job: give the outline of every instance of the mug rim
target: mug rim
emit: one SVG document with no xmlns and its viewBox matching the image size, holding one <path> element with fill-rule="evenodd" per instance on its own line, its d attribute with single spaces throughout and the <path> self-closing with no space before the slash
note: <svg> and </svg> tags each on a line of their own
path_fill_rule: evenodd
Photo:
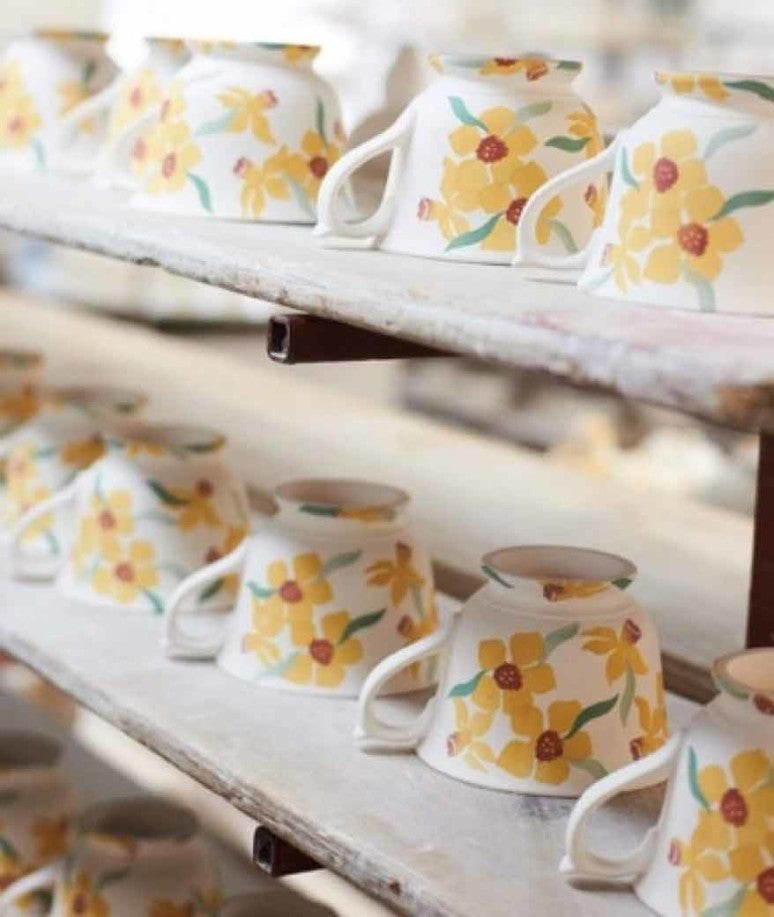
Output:
<svg viewBox="0 0 774 917">
<path fill-rule="evenodd" d="M 635 564 L 627 558 L 610 552 L 573 545 L 553 544 L 517 544 L 492 550 L 482 556 L 481 563 L 506 576 L 529 582 L 550 583 L 612 583 L 623 580 L 630 581 L 637 577 L 638 570 Z M 538 555 L 547 553 L 562 556 L 555 567 L 541 565 L 545 563 Z M 586 564 L 597 562 L 599 570 L 586 573 L 581 566 L 585 560 Z M 516 564 L 503 564 L 508 560 L 514 560 Z M 568 564 L 562 569 L 562 561 Z"/>
<path fill-rule="evenodd" d="M 34 29 L 26 34 L 32 36 L 41 38 L 45 40 L 58 41 L 93 41 L 102 43 L 106 43 L 110 38 L 110 34 L 101 30 L 62 29 L 41 27 Z"/>
<path fill-rule="evenodd" d="M 552 72 L 563 72 L 572 77 L 576 76 L 583 70 L 583 62 L 573 59 L 557 58 L 537 53 L 520 53 L 512 55 L 488 54 L 473 54 L 461 52 L 432 52 L 427 56 L 428 61 L 434 68 L 443 72 L 445 68 L 479 71 L 488 64 L 501 62 L 509 66 L 533 64 L 540 62 L 546 64 Z M 504 71 L 498 74 L 496 70 L 491 72 L 487 75 L 500 76 L 513 76 L 515 71 Z"/>
<path fill-rule="evenodd" d="M 139 842 L 187 842 L 199 832 L 199 819 L 190 809 L 154 794 L 137 794 L 98 802 L 81 812 L 77 819 L 77 829 L 79 834 L 110 839 L 127 839 Z M 125 826 L 121 828 L 121 818 L 125 818 L 128 822 L 140 815 L 136 828 L 132 830 Z M 155 828 L 150 823 L 162 817 L 168 821 L 162 828 Z M 111 825 L 110 819 L 116 819 Z M 143 815 L 146 820 L 143 825 Z"/>
<path fill-rule="evenodd" d="M 351 478 L 310 478 L 291 479 L 275 487 L 273 494 L 278 502 L 298 507 L 309 505 L 352 511 L 365 510 L 397 510 L 408 504 L 410 498 L 407 492 L 395 486 L 365 479 Z"/>
<path fill-rule="evenodd" d="M 674 69 L 659 68 L 651 72 L 655 81 L 660 86 L 668 85 L 671 79 L 681 77 L 696 80 L 708 77 L 722 81 L 729 80 L 754 80 L 774 87 L 774 75 L 768 74 L 750 73 L 712 70 L 688 69 Z"/>
<path fill-rule="evenodd" d="M 0 731 L 0 776 L 13 772 L 56 767 L 61 760 L 64 749 L 60 742 L 49 735 L 31 730 L 23 730 L 9 729 Z M 9 745 L 15 746 L 15 750 L 22 754 L 6 756 Z"/>
<path fill-rule="evenodd" d="M 749 660 L 768 656 L 774 664 L 774 647 L 760 647 L 741 650 L 730 653 L 718 658 L 713 664 L 712 671 L 716 685 L 721 691 L 741 699 L 763 697 L 774 703 L 774 675 L 770 676 L 768 681 L 762 684 L 753 677 L 745 677 L 744 673 L 739 672 L 739 663 L 743 664 Z M 774 667 L 769 669 L 774 672 Z"/>
<path fill-rule="evenodd" d="M 105 432 L 122 446 L 136 444 L 154 447 L 160 447 L 167 451 L 214 452 L 226 444 L 226 437 L 218 431 L 204 425 L 127 420 L 129 421 L 110 423 Z"/>
<path fill-rule="evenodd" d="M 296 42 L 266 42 L 228 39 L 224 38 L 185 38 L 185 43 L 192 51 L 205 52 L 215 49 L 219 49 L 223 51 L 237 51 L 246 49 L 271 52 L 282 52 L 292 49 L 298 49 L 305 52 L 310 52 L 306 56 L 310 59 L 317 56 L 322 49 L 321 45 Z"/>
</svg>

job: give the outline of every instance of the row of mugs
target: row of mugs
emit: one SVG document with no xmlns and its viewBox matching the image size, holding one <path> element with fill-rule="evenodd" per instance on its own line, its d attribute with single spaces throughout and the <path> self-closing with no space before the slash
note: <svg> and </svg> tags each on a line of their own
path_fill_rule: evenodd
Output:
<svg viewBox="0 0 774 917">
<path fill-rule="evenodd" d="M 40 733 L 0 732 L 0 913 L 5 917 L 25 917 L 48 914 L 54 917 L 133 915 L 152 917 L 253 917 L 274 914 L 271 892 L 244 894 L 224 901 L 220 878 L 199 829 L 196 817 L 183 807 L 149 795 L 100 802 L 80 810 L 73 780 L 61 761 L 62 749 L 56 741 Z M 329 909 L 309 904 L 308 914 L 330 915 Z"/>
<path fill-rule="evenodd" d="M 365 247 L 458 261 L 584 269 L 579 288 L 606 297 L 688 309 L 764 312 L 772 269 L 764 255 L 774 198 L 774 173 L 770 162 L 774 77 L 658 71 L 661 102 L 605 149 L 594 113 L 571 88 L 580 62 L 539 58 L 431 54 L 438 76 L 387 130 L 348 152 L 336 95 L 310 68 L 319 48 L 299 45 L 148 39 L 145 62 L 105 83 L 111 71 L 103 35 L 41 32 L 11 43 L 0 63 L 0 167 L 95 173 L 100 183 L 133 190 L 132 203 L 147 209 L 225 218 L 317 224 L 316 233 L 326 245 Z M 364 163 L 388 151 L 393 157 L 380 205 L 366 220 L 354 221 L 348 181 Z"/>
</svg>

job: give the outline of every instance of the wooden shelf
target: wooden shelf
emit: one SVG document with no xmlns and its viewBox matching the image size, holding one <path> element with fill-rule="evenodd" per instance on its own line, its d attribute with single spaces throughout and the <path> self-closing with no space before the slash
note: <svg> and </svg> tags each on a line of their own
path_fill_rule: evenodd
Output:
<svg viewBox="0 0 774 917">
<path fill-rule="evenodd" d="M 129 612 L 73 605 L 53 594 L 50 585 L 6 583 L 0 584 L 0 646 L 45 676 L 76 699 L 319 861 L 397 909 L 426 917 L 485 913 L 494 917 L 511 917 L 517 904 L 547 917 L 582 911 L 590 917 L 627 917 L 647 913 L 634 896 L 622 891 L 587 893 L 567 887 L 556 872 L 571 801 L 509 795 L 468 786 L 435 773 L 413 755 L 365 756 L 352 743 L 355 702 L 268 691 L 240 681 L 207 664 L 168 661 L 160 652 L 160 620 Z M 658 790 L 628 796 L 600 822 L 601 844 L 629 843 L 657 811 L 660 798 Z M 386 702 L 397 712 L 417 708 L 417 702 L 404 699 Z M 678 722 L 691 712 L 690 703 L 673 699 Z"/>
<path fill-rule="evenodd" d="M 306 227 L 232 223 L 143 213 L 128 208 L 122 195 L 47 176 L 16 176 L 5 182 L 0 207 L 0 226 L 48 240 L 141 264 L 159 265 L 172 272 L 276 303 L 449 350 L 508 365 L 543 370 L 578 383 L 601 385 L 630 397 L 689 412 L 726 424 L 755 430 L 770 423 L 774 398 L 774 320 L 763 318 L 679 312 L 609 302 L 578 292 L 572 284 L 533 279 L 514 269 L 451 263 L 371 252 L 323 250 Z"/>
</svg>

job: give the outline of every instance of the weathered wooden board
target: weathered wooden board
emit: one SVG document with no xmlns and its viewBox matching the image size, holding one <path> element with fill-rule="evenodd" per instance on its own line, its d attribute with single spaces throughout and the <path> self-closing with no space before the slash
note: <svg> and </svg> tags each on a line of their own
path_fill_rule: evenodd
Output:
<svg viewBox="0 0 774 917">
<path fill-rule="evenodd" d="M 632 590 L 658 622 L 673 690 L 698 698 L 705 697 L 706 669 L 716 656 L 743 646 L 751 552 L 751 521 L 736 514 L 656 493 L 629 491 L 548 464 L 539 456 L 337 393 L 324 386 L 295 379 L 292 368 L 249 364 L 200 345 L 164 336 L 156 332 L 63 309 L 35 307 L 36 300 L 9 295 L 0 298 L 0 346 L 11 342 L 44 348 L 49 357 L 51 377 L 68 381 L 131 385 L 149 394 L 153 416 L 205 422 L 221 429 L 231 438 L 233 462 L 250 486 L 267 489 L 288 478 L 313 475 L 360 476 L 403 486 L 413 496 L 413 516 L 437 561 L 469 574 L 452 591 L 460 596 L 469 588 L 470 574 L 478 574 L 481 554 L 495 547 L 520 542 L 574 543 L 625 554 L 637 563 L 641 573 Z"/>
<path fill-rule="evenodd" d="M 774 401 L 774 323 L 771 319 L 678 312 L 622 305 L 580 293 L 569 283 L 534 281 L 521 270 L 451 263 L 371 252 L 323 250 L 305 227 L 231 223 L 144 213 L 128 209 L 121 195 L 48 176 L 19 176 L 5 183 L 0 201 L 0 226 L 138 263 L 160 265 L 170 271 L 259 298 L 459 352 L 512 365 L 544 370 L 577 382 L 599 384 L 633 397 L 691 412 L 722 422 L 752 428 L 769 422 Z"/>
<path fill-rule="evenodd" d="M 581 910 L 590 917 L 626 917 L 647 911 L 625 890 L 588 892 L 571 889 L 557 875 L 570 801 L 518 796 L 475 788 L 436 774 L 413 755 L 365 756 L 352 745 L 355 702 L 268 691 L 237 680 L 209 664 L 166 661 L 159 648 L 160 620 L 125 611 L 78 606 L 56 596 L 49 585 L 0 583 L 0 646 L 33 667 L 94 711 L 317 859 L 398 909 L 425 917 L 480 914 L 508 917 L 519 911 L 549 917 L 569 917 Z M 598 820 L 598 841 L 608 848 L 631 843 L 657 813 L 659 789 L 628 796 Z M 417 703 L 404 699 L 389 702 L 393 716 L 417 710 Z M 671 700 L 677 722 L 690 713 L 689 702 Z"/>
</svg>

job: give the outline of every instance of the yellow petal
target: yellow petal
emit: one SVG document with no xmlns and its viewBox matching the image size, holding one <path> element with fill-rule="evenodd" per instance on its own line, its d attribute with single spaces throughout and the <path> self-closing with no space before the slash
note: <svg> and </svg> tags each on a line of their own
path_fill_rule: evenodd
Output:
<svg viewBox="0 0 774 917">
<path fill-rule="evenodd" d="M 744 242 L 744 235 L 737 221 L 729 217 L 725 217 L 711 224 L 708 228 L 710 239 L 709 244 L 720 252 L 727 253 L 734 251 Z"/>
<path fill-rule="evenodd" d="M 137 564 L 147 563 L 153 560 L 155 553 L 153 545 L 146 541 L 136 541 L 131 544 L 129 554 L 131 561 Z"/>
<path fill-rule="evenodd" d="M 545 170 L 534 160 L 514 169 L 511 176 L 511 180 L 518 190 L 518 196 L 529 197 L 547 181 L 547 175 Z"/>
<path fill-rule="evenodd" d="M 506 648 L 504 642 L 498 639 L 492 639 L 479 642 L 478 659 L 480 667 L 484 669 L 494 669 L 505 662 L 506 656 Z"/>
<path fill-rule="evenodd" d="M 661 283 L 674 283 L 679 279 L 681 262 L 679 250 L 676 244 L 655 247 L 649 255 L 643 274 L 649 279 Z"/>
<path fill-rule="evenodd" d="M 513 110 L 504 106 L 497 106 L 486 110 L 481 114 L 480 119 L 486 126 L 490 134 L 494 134 L 502 137 L 516 122 L 516 116 Z"/>
<path fill-rule="evenodd" d="M 276 589 L 283 585 L 288 580 L 288 572 L 286 564 L 283 560 L 278 560 L 270 563 L 267 569 L 267 579 L 270 586 Z"/>
<path fill-rule="evenodd" d="M 733 775 L 736 787 L 745 794 L 756 788 L 769 778 L 772 768 L 766 754 L 760 750 L 750 750 L 735 755 L 731 762 L 731 771 Z M 774 819 L 774 810 L 769 815 Z"/>
<path fill-rule="evenodd" d="M 324 636 L 332 643 L 337 643 L 350 621 L 350 614 L 343 610 L 325 615 L 322 619 L 321 626 Z"/>
<path fill-rule="evenodd" d="M 328 665 L 315 665 L 314 670 L 314 679 L 316 684 L 322 687 L 336 687 L 344 680 L 346 673 L 344 666 L 333 661 Z"/>
<path fill-rule="evenodd" d="M 756 845 L 748 845 L 730 850 L 729 855 L 730 871 L 734 878 L 741 883 L 748 883 L 754 881 L 761 872 L 765 869 L 767 864 L 764 860 L 760 847 Z"/>
<path fill-rule="evenodd" d="M 305 582 L 302 588 L 305 600 L 314 605 L 322 605 L 332 600 L 333 594 L 330 584 L 326 579 L 320 579 L 310 582 Z"/>
<path fill-rule="evenodd" d="M 632 168 L 636 175 L 641 175 L 649 174 L 652 170 L 656 159 L 655 143 L 649 142 L 636 147 L 632 156 Z"/>
<path fill-rule="evenodd" d="M 458 187 L 459 191 L 472 191 L 479 193 L 489 182 L 489 178 L 486 167 L 481 161 L 475 159 L 466 161 L 460 164 L 457 176 Z"/>
<path fill-rule="evenodd" d="M 479 197 L 482 208 L 488 213 L 502 212 L 507 209 L 512 199 L 509 189 L 506 185 L 497 183 L 491 183 L 484 188 L 480 193 Z"/>
<path fill-rule="evenodd" d="M 514 251 L 516 242 L 516 235 L 515 226 L 504 217 L 498 220 L 493 229 L 482 243 L 481 247 L 485 250 L 500 251 Z"/>
<path fill-rule="evenodd" d="M 492 715 L 478 711 L 473 714 L 470 720 L 470 732 L 473 737 L 479 738 L 487 733 L 492 723 Z"/>
<path fill-rule="evenodd" d="M 665 135 L 662 140 L 661 146 L 662 154 L 667 157 L 674 160 L 681 160 L 693 156 L 697 150 L 697 143 L 694 133 L 688 130 L 676 130 Z"/>
<path fill-rule="evenodd" d="M 696 159 L 692 159 L 682 163 L 678 166 L 679 176 L 678 183 L 680 192 L 687 192 L 706 185 L 707 181 L 706 169 L 701 160 Z"/>
<path fill-rule="evenodd" d="M 510 151 L 520 156 L 525 156 L 533 150 L 537 145 L 537 138 L 533 131 L 528 127 L 524 125 L 520 125 L 515 129 L 508 133 L 505 139 Z"/>
<path fill-rule="evenodd" d="M 334 659 L 344 665 L 351 665 L 361 660 L 363 656 L 363 650 L 361 642 L 356 639 L 349 639 L 340 645 L 335 647 L 334 655 Z"/>
<path fill-rule="evenodd" d="M 551 785 L 558 785 L 564 782 L 569 775 L 569 765 L 562 757 L 549 761 L 538 761 L 535 773 L 536 781 Z"/>
<path fill-rule="evenodd" d="M 472 696 L 472 701 L 479 707 L 484 710 L 492 712 L 497 709 L 500 701 L 500 690 L 491 675 L 485 674 L 479 681 L 474 690 Z"/>
<path fill-rule="evenodd" d="M 534 760 L 534 745 L 530 742 L 522 742 L 513 740 L 508 743 L 500 753 L 497 759 L 498 766 L 509 773 L 517 777 L 522 778 L 529 776 L 532 772 Z"/>
<path fill-rule="evenodd" d="M 512 636 L 510 642 L 510 648 L 513 660 L 518 665 L 522 667 L 538 661 L 542 657 L 545 647 L 544 641 L 542 635 L 538 632 L 522 632 Z"/>
<path fill-rule="evenodd" d="M 321 573 L 322 567 L 322 562 L 320 556 L 315 553 L 307 553 L 298 555 L 293 558 L 293 568 L 296 579 L 302 581 L 310 580 L 315 578 Z"/>
<path fill-rule="evenodd" d="M 611 684 L 619 679 L 623 675 L 626 665 L 626 661 L 624 652 L 620 648 L 613 651 L 609 656 L 606 665 L 606 677 L 609 684 Z"/>
<path fill-rule="evenodd" d="M 590 758 L 592 754 L 592 744 L 589 734 L 583 731 L 580 731 L 568 739 L 563 741 L 564 756 L 570 761 L 578 761 Z"/>
<path fill-rule="evenodd" d="M 710 247 L 708 247 L 702 256 L 686 255 L 686 262 L 689 269 L 694 273 L 704 278 L 709 281 L 714 281 L 720 273 L 722 269 L 722 261 L 718 252 Z"/>
<path fill-rule="evenodd" d="M 556 731 L 561 736 L 568 732 L 583 707 L 576 701 L 555 701 L 548 707 L 548 720 L 550 728 Z"/>
<path fill-rule="evenodd" d="M 549 665 L 544 663 L 536 666 L 524 669 L 522 673 L 524 685 L 531 691 L 538 694 L 545 693 L 552 690 L 556 687 L 556 683 L 553 668 Z"/>
<path fill-rule="evenodd" d="M 482 134 L 480 130 L 470 125 L 462 125 L 451 133 L 449 137 L 449 143 L 456 154 L 463 156 L 468 155 L 476 151 L 482 138 Z"/>
<path fill-rule="evenodd" d="M 685 207 L 689 220 L 694 222 L 705 223 L 712 219 L 721 209 L 726 201 L 721 191 L 715 186 L 706 185 L 689 192 L 685 197 Z"/>
<path fill-rule="evenodd" d="M 511 713 L 511 724 L 513 732 L 518 735 L 528 737 L 533 739 L 537 738 L 543 730 L 543 716 L 541 710 L 533 706 L 523 706 L 515 709 Z"/>
<path fill-rule="evenodd" d="M 308 684 L 312 678 L 312 671 L 313 663 L 311 657 L 305 653 L 299 653 L 298 655 L 283 674 L 284 678 L 296 684 Z"/>
</svg>

